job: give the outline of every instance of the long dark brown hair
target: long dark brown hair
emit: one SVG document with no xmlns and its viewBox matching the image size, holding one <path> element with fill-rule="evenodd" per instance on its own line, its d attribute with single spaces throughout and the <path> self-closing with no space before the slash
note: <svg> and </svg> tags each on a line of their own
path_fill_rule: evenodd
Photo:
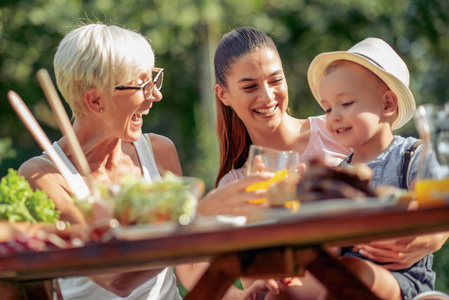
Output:
<svg viewBox="0 0 449 300">
<path fill-rule="evenodd" d="M 249 147 L 252 143 L 246 128 L 244 124 L 231 107 L 223 104 L 216 94 L 215 96 L 217 117 L 216 120 L 216 131 L 219 144 L 219 153 L 220 165 L 215 184 L 216 186 L 226 173 L 235 168 L 239 168 L 243 166 L 248 156 Z M 262 48 L 268 49 L 278 53 L 277 49 L 271 38 L 261 31 L 250 27 L 241 27 L 230 32 L 223 37 L 216 50 L 214 58 L 215 80 L 223 89 L 227 88 L 227 80 L 232 64 L 245 54 L 250 53 Z"/>
</svg>

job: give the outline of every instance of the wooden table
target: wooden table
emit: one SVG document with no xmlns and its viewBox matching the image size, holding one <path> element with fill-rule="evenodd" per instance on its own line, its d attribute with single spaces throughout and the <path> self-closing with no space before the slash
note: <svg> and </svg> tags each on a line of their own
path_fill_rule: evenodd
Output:
<svg viewBox="0 0 449 300">
<path fill-rule="evenodd" d="M 0 277 L 2 281 L 24 283 L 60 277 L 76 275 L 86 275 L 146 269 L 208 259 L 212 265 L 186 299 L 219 299 L 230 285 L 240 276 L 278 277 L 300 275 L 307 269 L 325 284 L 335 299 L 377 299 L 371 292 L 357 281 L 352 281 L 350 273 L 323 250 L 323 246 L 338 245 L 348 245 L 379 239 L 406 235 L 449 230 L 449 206 L 443 207 L 430 207 L 408 212 L 402 207 L 371 208 L 343 211 L 333 214 L 304 215 L 288 216 L 279 219 L 241 227 L 212 228 L 204 229 L 185 227 L 162 236 L 149 236 L 134 240 L 116 240 L 103 243 L 94 243 L 78 248 L 41 252 L 18 253 L 14 255 L 0 257 Z M 338 280 L 347 278 L 351 284 L 343 284 Z"/>
</svg>

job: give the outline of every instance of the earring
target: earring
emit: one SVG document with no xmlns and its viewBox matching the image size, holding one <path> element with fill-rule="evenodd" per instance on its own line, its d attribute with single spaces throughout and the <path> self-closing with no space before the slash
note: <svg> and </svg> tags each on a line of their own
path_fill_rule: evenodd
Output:
<svg viewBox="0 0 449 300">
<path fill-rule="evenodd" d="M 103 109 L 100 109 L 99 112 L 102 113 L 103 113 Z"/>
</svg>

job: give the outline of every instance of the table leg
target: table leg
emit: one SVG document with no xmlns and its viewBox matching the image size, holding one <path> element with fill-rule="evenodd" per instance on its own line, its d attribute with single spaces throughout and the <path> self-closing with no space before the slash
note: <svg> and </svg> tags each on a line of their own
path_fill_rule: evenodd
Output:
<svg viewBox="0 0 449 300">
<path fill-rule="evenodd" d="M 53 289 L 54 285 L 53 280 L 46 280 L 42 281 L 36 281 L 16 282 L 0 281 L 0 299 L 5 300 L 32 300 L 63 300 L 61 295 L 58 287 L 55 285 L 56 289 Z"/>
<path fill-rule="evenodd" d="M 240 258 L 236 255 L 227 255 L 229 256 L 218 257 L 213 260 L 210 266 L 195 287 L 184 299 L 187 300 L 198 300 L 202 299 L 207 300 L 220 300 L 236 279 L 240 273 Z"/>
<path fill-rule="evenodd" d="M 300 248 L 296 249 L 293 247 L 279 247 L 273 248 L 246 251 L 218 257 L 213 259 L 209 268 L 192 291 L 187 296 L 184 300 L 217 300 L 221 299 L 229 287 L 239 277 L 264 278 L 279 278 L 295 276 L 303 276 L 306 269 L 312 273 L 317 279 L 325 285 L 329 293 L 328 300 L 334 299 L 357 300 L 361 299 L 366 300 L 379 300 L 359 279 L 335 258 L 326 251 L 319 247 Z"/>
<path fill-rule="evenodd" d="M 244 251 L 230 255 L 227 255 L 214 258 L 206 272 L 192 291 L 187 296 L 185 300 L 195 299 L 194 300 L 206 299 L 216 300 L 221 299 L 228 289 L 238 277 L 268 278 L 280 278 L 299 274 L 303 275 L 294 260 L 294 252 L 292 248 L 288 247 L 278 247 L 265 249 Z"/>
<path fill-rule="evenodd" d="M 23 299 L 24 295 L 23 292 L 20 287 L 17 283 L 15 283 L 4 281 L 0 281 L 0 293 L 2 297 L 2 299 L 9 300 Z"/>
</svg>

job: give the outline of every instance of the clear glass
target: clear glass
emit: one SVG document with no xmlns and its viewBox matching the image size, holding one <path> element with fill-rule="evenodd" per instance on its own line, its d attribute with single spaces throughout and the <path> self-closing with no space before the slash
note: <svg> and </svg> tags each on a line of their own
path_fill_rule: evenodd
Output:
<svg viewBox="0 0 449 300">
<path fill-rule="evenodd" d="M 415 122 L 420 137 L 423 141 L 423 148 L 419 160 L 419 170 L 417 176 L 415 192 L 417 200 L 421 203 L 448 203 L 449 199 L 449 102 L 442 106 L 430 104 L 420 105 L 415 112 Z"/>
<path fill-rule="evenodd" d="M 257 172 L 264 171 L 273 172 L 276 176 L 266 181 L 258 182 L 247 187 L 245 191 L 253 191 L 261 189 L 268 189 L 281 181 L 297 178 L 297 170 L 299 163 L 299 153 L 295 151 L 283 151 L 255 145 L 251 145 L 250 147 L 246 170 L 247 176 Z M 256 199 L 249 202 L 255 204 L 261 204 L 265 203 L 267 199 Z"/>
<path fill-rule="evenodd" d="M 298 167 L 299 161 L 299 153 L 295 151 L 282 151 L 270 148 L 255 145 L 251 145 L 249 150 L 247 170 L 247 175 L 249 175 L 259 171 L 267 171 L 272 172 L 283 171 L 294 171 Z"/>
<path fill-rule="evenodd" d="M 194 177 L 181 177 L 168 173 L 159 180 L 149 182 L 142 177 L 137 177 L 123 176 L 120 184 L 112 183 L 105 183 L 97 182 L 96 186 L 98 190 L 96 197 L 91 197 L 85 201 L 75 201 L 76 204 L 86 216 L 88 221 L 92 228 L 102 228 L 113 220 L 122 226 L 155 223 L 169 221 L 176 221 L 183 225 L 189 224 L 195 217 L 198 200 L 202 197 L 205 191 L 204 183 L 201 179 Z"/>
</svg>

